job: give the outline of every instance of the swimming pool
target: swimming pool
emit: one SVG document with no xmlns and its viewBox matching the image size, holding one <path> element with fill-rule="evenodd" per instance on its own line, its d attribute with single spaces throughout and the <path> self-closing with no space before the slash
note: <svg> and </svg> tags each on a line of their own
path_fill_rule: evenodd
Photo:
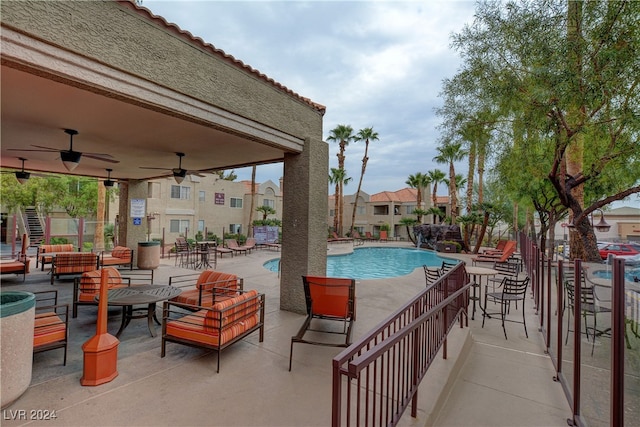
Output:
<svg viewBox="0 0 640 427">
<path fill-rule="evenodd" d="M 625 280 L 631 282 L 637 282 L 640 278 L 640 268 L 632 268 L 634 269 L 629 269 L 625 271 Z M 612 275 L 610 270 L 598 270 L 593 272 L 593 276 L 598 278 L 607 279 L 611 279 Z"/>
<path fill-rule="evenodd" d="M 418 249 L 373 247 L 371 248 L 355 248 L 352 254 L 340 255 L 332 255 L 327 257 L 327 276 L 338 277 L 347 277 L 357 279 L 377 279 L 401 276 L 409 274 L 424 265 L 441 267 L 443 259 L 434 252 Z M 280 259 L 275 259 L 267 262 L 262 266 L 277 273 Z"/>
</svg>

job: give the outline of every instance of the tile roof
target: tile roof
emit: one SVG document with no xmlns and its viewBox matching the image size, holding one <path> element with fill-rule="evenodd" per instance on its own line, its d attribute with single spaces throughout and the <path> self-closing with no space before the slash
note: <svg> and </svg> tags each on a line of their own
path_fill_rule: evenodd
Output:
<svg viewBox="0 0 640 427">
<path fill-rule="evenodd" d="M 166 29 L 185 39 L 190 43 L 222 59 L 236 67 L 250 73 L 278 89 L 303 102 L 310 106 L 323 115 L 326 113 L 326 107 L 298 94 L 257 70 L 239 60 L 220 49 L 187 31 L 182 29 L 177 25 L 173 23 L 169 23 L 164 17 L 153 14 L 148 8 L 138 5 L 132 0 L 117 0 L 118 3 L 133 10 L 140 15 L 157 23 Z"/>
</svg>

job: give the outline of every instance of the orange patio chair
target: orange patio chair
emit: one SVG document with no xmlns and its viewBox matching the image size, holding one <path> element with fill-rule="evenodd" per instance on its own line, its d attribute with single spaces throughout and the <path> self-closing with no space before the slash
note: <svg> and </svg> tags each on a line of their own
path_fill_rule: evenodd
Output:
<svg viewBox="0 0 640 427">
<path fill-rule="evenodd" d="M 506 244 L 504 249 L 502 253 L 498 255 L 480 255 L 476 257 L 472 258 L 472 264 L 474 265 L 479 262 L 483 262 L 502 263 L 506 262 L 516 251 L 516 241 L 510 240 Z"/>
<path fill-rule="evenodd" d="M 307 317 L 296 335 L 291 338 L 289 371 L 291 370 L 293 349 L 293 343 L 303 343 L 317 345 L 340 347 L 348 347 L 351 343 L 352 327 L 356 317 L 355 302 L 355 279 L 318 276 L 303 276 L 303 282 L 306 304 Z M 344 335 L 344 341 L 334 340 L 319 341 L 314 338 L 321 333 Z M 330 327 L 325 321 L 337 321 L 342 323 L 341 331 Z M 314 340 L 305 338 L 306 332 L 313 332 Z"/>
<path fill-rule="evenodd" d="M 63 364 L 65 367 L 67 362 L 69 308 L 68 304 L 59 305 L 57 289 L 49 291 L 38 291 L 34 292 L 36 300 L 34 330 L 33 349 L 33 353 L 36 353 L 60 348 L 64 348 Z"/>
</svg>

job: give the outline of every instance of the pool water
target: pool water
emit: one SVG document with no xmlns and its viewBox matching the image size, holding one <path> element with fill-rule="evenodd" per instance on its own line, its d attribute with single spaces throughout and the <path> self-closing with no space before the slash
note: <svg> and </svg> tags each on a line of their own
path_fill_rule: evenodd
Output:
<svg viewBox="0 0 640 427">
<path fill-rule="evenodd" d="M 435 252 L 418 249 L 372 247 L 374 248 L 355 248 L 352 254 L 340 255 L 332 255 L 327 257 L 327 276 L 336 277 L 346 277 L 356 279 L 377 279 L 401 276 L 412 273 L 415 269 L 426 265 L 432 267 L 442 265 L 443 258 L 439 257 Z M 280 259 L 274 259 L 265 263 L 264 268 L 277 273 Z"/>
<path fill-rule="evenodd" d="M 633 269 L 629 269 L 625 271 L 625 280 L 631 282 L 640 280 L 640 268 L 635 268 Z M 612 275 L 611 271 L 607 270 L 598 270 L 593 272 L 593 276 L 604 279 L 611 279 Z"/>
</svg>

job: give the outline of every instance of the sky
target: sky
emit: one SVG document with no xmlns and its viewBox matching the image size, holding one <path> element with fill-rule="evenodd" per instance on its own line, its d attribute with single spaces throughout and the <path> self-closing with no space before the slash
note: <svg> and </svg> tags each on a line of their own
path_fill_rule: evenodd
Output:
<svg viewBox="0 0 640 427">
<path fill-rule="evenodd" d="M 409 175 L 438 168 L 448 173 L 448 166 L 433 162 L 441 135 L 439 129 L 440 119 L 434 111 L 442 105 L 441 92 L 443 80 L 454 76 L 461 65 L 460 55 L 450 47 L 451 36 L 473 22 L 475 2 L 467 0 L 359 1 L 316 0 L 312 1 L 200 1 L 142 0 L 142 6 L 264 74 L 298 94 L 326 107 L 323 123 L 323 140 L 339 124 L 351 125 L 355 131 L 372 126 L 380 138 L 370 144 L 369 159 L 361 190 L 369 194 L 406 188 Z M 345 170 L 352 180 L 345 188 L 345 194 L 355 194 L 360 174 L 364 143 L 351 143 L 346 150 Z M 271 180 L 277 184 L 283 173 L 283 164 L 259 165 L 255 174 L 258 182 Z M 338 143 L 329 142 L 329 167 L 337 167 Z M 617 202 L 610 207 L 626 206 L 640 207 L 640 199 L 635 195 L 631 201 Z M 251 180 L 251 168 L 235 169 L 239 180 Z M 456 165 L 456 172 L 466 174 L 466 159 Z M 446 186 L 440 185 L 438 195 L 447 195 Z"/>
<path fill-rule="evenodd" d="M 440 135 L 435 109 L 441 105 L 440 94 L 443 79 L 455 75 L 461 60 L 450 47 L 450 35 L 461 30 L 464 24 L 472 22 L 475 3 L 471 1 L 249 1 L 189 1 L 143 0 L 142 6 L 247 64 L 302 96 L 327 107 L 323 122 L 323 137 L 326 142 L 330 131 L 340 124 L 351 125 L 355 131 L 372 126 L 380 138 L 370 144 L 369 157 L 362 190 L 370 194 L 404 189 L 409 175 L 438 168 L 447 172 L 447 166 L 433 162 Z M 345 188 L 345 194 L 355 194 L 360 176 L 364 143 L 352 143 L 347 147 L 345 168 L 352 181 Z M 271 179 L 277 184 L 282 174 L 282 164 L 258 166 L 256 179 L 261 182 Z M 329 142 L 329 167 L 337 167 L 338 144 Z M 236 170 L 239 179 L 251 179 L 250 168 Z M 461 161 L 460 171 L 466 170 L 466 165 Z"/>
</svg>

